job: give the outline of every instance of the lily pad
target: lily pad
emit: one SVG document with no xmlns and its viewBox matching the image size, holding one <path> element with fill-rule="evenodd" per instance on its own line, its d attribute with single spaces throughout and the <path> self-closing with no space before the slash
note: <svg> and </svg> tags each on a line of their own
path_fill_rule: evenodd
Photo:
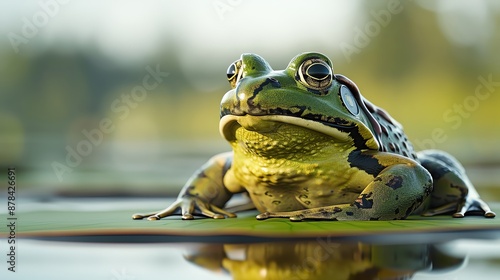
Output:
<svg viewBox="0 0 500 280">
<path fill-rule="evenodd" d="M 432 217 L 410 216 L 407 220 L 384 221 L 314 221 L 292 222 L 287 219 L 270 219 L 261 221 L 255 220 L 256 211 L 250 211 L 239 213 L 237 218 L 225 219 L 218 220 L 203 218 L 187 221 L 181 220 L 179 216 L 168 217 L 158 221 L 138 220 L 131 220 L 132 211 L 124 210 L 114 211 L 35 211 L 18 214 L 16 234 L 19 237 L 58 240 L 104 242 L 172 242 L 176 241 L 191 242 L 241 242 L 247 240 L 274 240 L 325 237 L 339 239 L 347 239 L 400 242 L 411 238 L 414 242 L 431 234 L 435 242 L 439 239 L 484 237 L 491 238 L 500 237 L 500 218 L 489 219 L 479 216 L 470 216 L 460 219 L 443 216 Z M 490 204 L 495 212 L 500 213 L 500 204 Z M 0 219 L 6 220 L 8 216 L 2 215 Z"/>
</svg>

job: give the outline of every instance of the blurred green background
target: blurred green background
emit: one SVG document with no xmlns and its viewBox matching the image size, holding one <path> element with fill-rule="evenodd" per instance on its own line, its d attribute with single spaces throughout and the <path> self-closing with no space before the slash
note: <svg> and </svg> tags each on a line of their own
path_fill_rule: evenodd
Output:
<svg viewBox="0 0 500 280">
<path fill-rule="evenodd" d="M 437 148 L 450 152 L 466 165 L 472 179 L 486 200 L 492 200 L 500 181 L 500 55 L 500 1 L 443 1 L 257 1 L 235 0 L 183 1 L 42 1 L 1 1 L 0 7 L 0 165 L 4 171 L 9 166 L 17 167 L 19 190 L 26 195 L 104 196 L 109 195 L 175 195 L 193 171 L 211 155 L 230 149 L 218 133 L 218 108 L 221 97 L 229 88 L 225 75 L 228 65 L 246 51 L 260 54 L 276 69 L 283 69 L 296 54 L 306 51 L 320 51 L 333 59 L 335 72 L 344 74 L 356 82 L 367 99 L 390 112 L 404 127 L 409 137 L 418 149 Z"/>
</svg>

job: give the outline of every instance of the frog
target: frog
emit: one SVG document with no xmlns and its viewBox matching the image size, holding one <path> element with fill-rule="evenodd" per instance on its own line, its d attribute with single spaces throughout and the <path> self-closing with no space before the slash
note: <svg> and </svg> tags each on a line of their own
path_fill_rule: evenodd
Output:
<svg viewBox="0 0 500 280">
<path fill-rule="evenodd" d="M 219 132 L 233 150 L 213 156 L 187 181 L 174 202 L 162 210 L 144 214 L 133 214 L 132 219 L 156 220 L 179 213 L 183 220 L 192 220 L 196 216 L 220 219 L 236 217 L 236 210 L 258 209 L 257 221 L 272 218 L 287 218 L 292 221 L 315 220 L 346 221 L 353 220 L 400 220 L 417 213 L 425 217 L 448 214 L 455 218 L 462 218 L 470 214 L 478 214 L 490 219 L 497 216 L 480 197 L 459 161 L 447 152 L 436 150 L 416 151 L 404 132 L 402 125 L 385 111 L 364 98 L 356 84 L 345 75 L 334 73 L 332 61 L 323 53 L 307 52 L 295 56 L 284 70 L 275 70 L 258 54 L 245 53 L 227 68 L 227 77 L 231 89 L 223 95 L 220 105 Z M 235 208 L 224 208 L 231 198 L 241 192 L 249 200 Z"/>
</svg>

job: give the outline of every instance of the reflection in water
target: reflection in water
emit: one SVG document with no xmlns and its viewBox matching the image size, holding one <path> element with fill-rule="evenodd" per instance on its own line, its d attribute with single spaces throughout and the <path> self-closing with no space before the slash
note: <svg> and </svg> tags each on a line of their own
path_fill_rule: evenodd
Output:
<svg viewBox="0 0 500 280">
<path fill-rule="evenodd" d="M 204 268 L 214 271 L 226 270 L 235 280 L 252 279 L 285 279 L 289 280 L 320 279 L 344 279 L 348 280 L 361 279 L 411 279 L 416 272 L 422 271 L 431 272 L 455 270 L 464 264 L 464 258 L 450 255 L 446 251 L 443 246 L 423 244 L 401 245 L 380 245 L 357 243 L 335 243 L 327 239 L 318 239 L 310 241 L 240 244 L 205 244 L 201 245 L 184 257 L 189 261 Z"/>
</svg>

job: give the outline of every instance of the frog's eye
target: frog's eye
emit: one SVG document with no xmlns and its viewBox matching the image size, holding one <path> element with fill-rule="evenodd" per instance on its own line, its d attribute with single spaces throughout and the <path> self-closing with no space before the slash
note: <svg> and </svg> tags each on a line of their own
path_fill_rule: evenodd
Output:
<svg viewBox="0 0 500 280">
<path fill-rule="evenodd" d="M 330 66 L 325 61 L 315 58 L 304 61 L 299 68 L 298 75 L 299 81 L 307 87 L 316 90 L 325 90 L 331 85 L 332 81 L 332 70 Z"/>
<path fill-rule="evenodd" d="M 228 67 L 227 72 L 227 77 L 230 84 L 232 88 L 235 88 L 236 85 L 240 79 L 242 75 L 242 71 L 243 72 L 241 68 L 242 63 L 241 60 L 239 60 L 234 62 Z"/>
<path fill-rule="evenodd" d="M 342 101 L 344 105 L 349 111 L 352 114 L 356 116 L 359 114 L 360 110 L 355 98 L 352 93 L 347 86 L 343 85 L 341 85 L 340 90 L 340 94 Z"/>
</svg>

